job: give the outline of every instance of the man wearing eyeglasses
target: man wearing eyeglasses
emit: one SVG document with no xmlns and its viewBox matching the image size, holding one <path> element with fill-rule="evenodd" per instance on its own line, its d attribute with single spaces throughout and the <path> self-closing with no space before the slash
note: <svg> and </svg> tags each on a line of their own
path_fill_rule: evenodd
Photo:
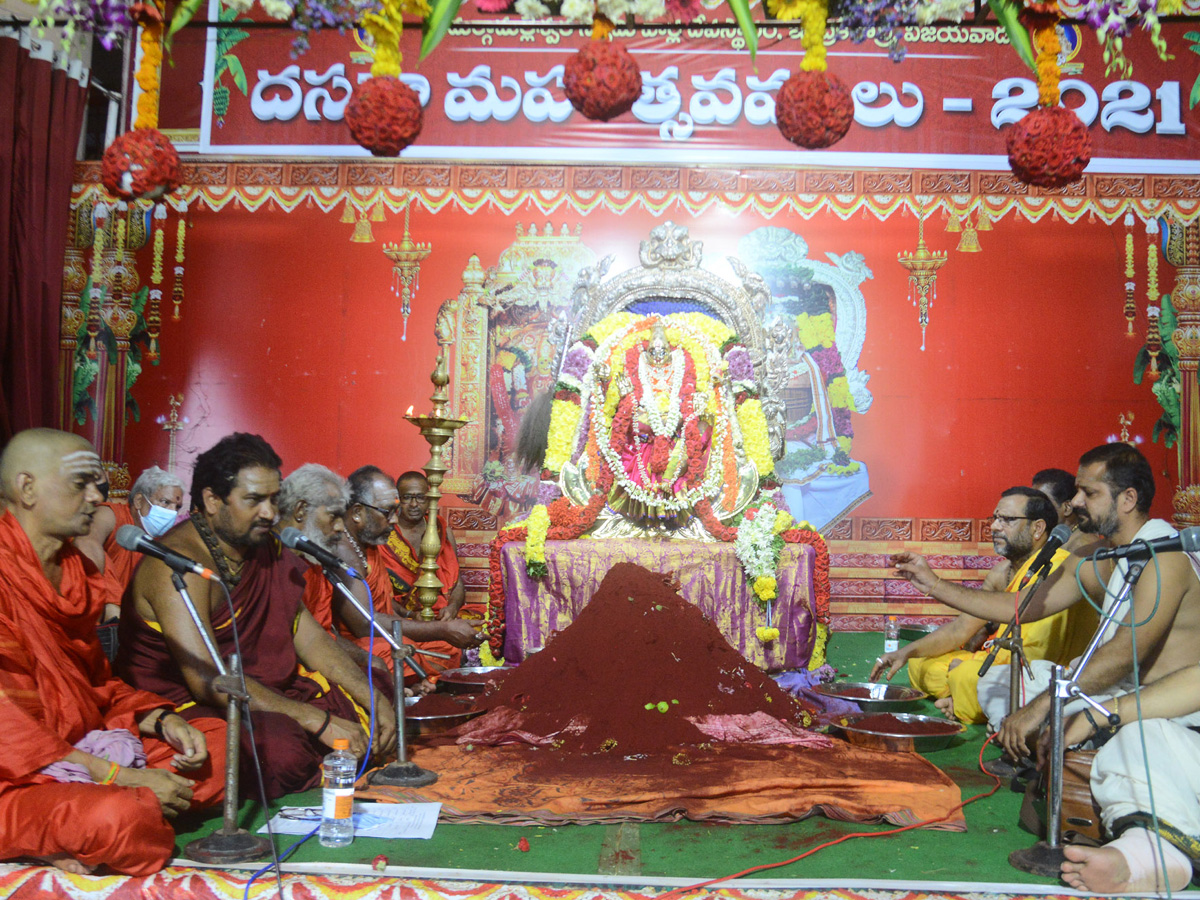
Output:
<svg viewBox="0 0 1200 900">
<path fill-rule="evenodd" d="M 964 612 L 934 632 L 878 659 L 870 675 L 873 681 L 886 671 L 889 681 L 907 661 L 910 684 L 938 698 L 937 705 L 945 714 L 970 724 L 986 721 L 978 692 L 980 667 L 989 654 L 992 623 Z M 1030 567 L 1059 518 L 1051 501 L 1043 492 L 1028 487 L 1012 487 L 1002 493 L 991 519 L 992 546 L 1002 559 L 984 578 L 983 591 L 1002 591 L 1011 595 L 1023 588 Z M 1065 662 L 1084 650 L 1096 620 L 1081 624 L 1070 620 L 1067 610 L 1022 628 L 1023 647 L 1029 659 L 1052 659 Z M 1053 557 L 1051 572 L 1070 555 L 1061 548 Z M 1002 667 L 1009 661 L 1010 651 L 1000 650 L 994 664 Z M 1006 618 L 1011 620 L 1011 607 Z"/>
<path fill-rule="evenodd" d="M 375 608 L 386 623 L 396 616 L 404 618 L 403 628 L 405 636 L 413 641 L 418 648 L 450 654 L 450 661 L 428 656 L 420 656 L 420 664 L 431 674 L 460 665 L 461 649 L 478 646 L 484 638 L 467 622 L 454 617 L 430 622 L 408 617 L 410 613 L 396 597 L 384 549 L 395 526 L 399 525 L 413 503 L 402 504 L 399 490 L 388 475 L 376 466 L 364 466 L 349 475 L 351 498 L 346 517 L 346 531 L 367 579 Z M 335 607 L 335 615 L 344 634 L 362 639 L 367 633 L 367 624 L 350 609 L 347 600 Z M 422 506 L 427 485 L 420 492 Z M 418 489 L 405 487 L 410 494 Z M 410 483 L 402 479 L 402 486 Z"/>
</svg>

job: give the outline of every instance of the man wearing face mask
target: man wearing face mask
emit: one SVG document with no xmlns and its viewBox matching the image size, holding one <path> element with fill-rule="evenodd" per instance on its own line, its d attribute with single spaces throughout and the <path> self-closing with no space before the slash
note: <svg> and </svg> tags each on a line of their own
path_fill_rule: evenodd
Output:
<svg viewBox="0 0 1200 900">
<path fill-rule="evenodd" d="M 119 527 L 130 524 L 138 526 L 155 539 L 165 533 L 176 521 L 183 499 L 183 484 L 180 479 L 157 466 L 152 466 L 142 472 L 131 489 L 127 504 L 102 502 L 98 507 L 86 540 L 77 541 L 79 548 L 103 568 L 107 589 L 105 610 L 101 621 L 108 621 L 119 617 L 121 600 L 141 556 L 121 547 L 114 540 Z M 103 559 L 95 558 L 102 553 Z"/>
</svg>

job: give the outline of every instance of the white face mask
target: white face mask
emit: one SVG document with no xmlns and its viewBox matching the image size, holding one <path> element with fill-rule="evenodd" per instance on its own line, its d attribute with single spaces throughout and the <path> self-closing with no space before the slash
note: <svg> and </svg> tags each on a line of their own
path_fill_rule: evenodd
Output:
<svg viewBox="0 0 1200 900">
<path fill-rule="evenodd" d="M 163 534 L 175 523 L 177 516 L 177 511 L 151 504 L 147 513 L 141 516 L 142 526 L 151 537 L 157 537 Z"/>
</svg>

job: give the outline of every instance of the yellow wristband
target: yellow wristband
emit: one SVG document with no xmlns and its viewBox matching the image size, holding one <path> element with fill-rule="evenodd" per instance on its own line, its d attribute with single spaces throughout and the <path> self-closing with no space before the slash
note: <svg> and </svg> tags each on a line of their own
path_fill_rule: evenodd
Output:
<svg viewBox="0 0 1200 900">
<path fill-rule="evenodd" d="M 115 779 L 121 767 L 116 762 L 110 762 L 109 769 L 98 783 L 104 785 L 111 784 Z"/>
</svg>

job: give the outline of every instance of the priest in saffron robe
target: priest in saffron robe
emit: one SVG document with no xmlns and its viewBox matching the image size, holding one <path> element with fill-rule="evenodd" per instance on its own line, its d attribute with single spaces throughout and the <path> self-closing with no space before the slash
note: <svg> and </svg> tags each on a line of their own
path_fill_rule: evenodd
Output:
<svg viewBox="0 0 1200 900">
<path fill-rule="evenodd" d="M 186 723 L 163 697 L 134 689 L 113 676 L 96 637 L 96 626 L 105 598 L 104 578 L 98 568 L 72 544 L 87 533 L 102 495 L 96 487 L 101 462 L 89 443 L 79 436 L 44 428 L 16 434 L 0 456 L 0 483 L 8 511 L 0 516 L 0 702 L 0 859 L 32 857 L 82 875 L 103 864 L 124 874 L 145 875 L 157 871 L 172 855 L 175 838 L 167 817 L 222 801 L 225 722 L 209 718 Z"/>
<path fill-rule="evenodd" d="M 404 632 L 420 648 L 450 654 L 450 660 L 426 656 L 420 657 L 420 664 L 432 675 L 461 664 L 461 649 L 479 646 L 482 636 L 471 624 L 455 617 L 464 592 L 457 574 L 457 558 L 450 552 L 455 561 L 454 582 L 458 588 L 458 600 L 452 614 L 446 615 L 447 607 L 431 622 L 419 620 L 394 593 L 388 555 L 384 549 L 395 528 L 400 527 L 403 506 L 398 489 L 387 474 L 375 466 L 364 466 L 349 475 L 351 500 L 346 519 L 347 534 L 357 555 L 358 566 L 366 569 L 366 577 L 376 609 L 380 614 L 405 617 Z M 366 635 L 366 627 L 361 618 L 343 609 L 340 618 L 341 626 L 351 634 L 362 637 Z M 411 481 L 401 478 L 399 484 L 410 485 Z M 424 503 L 424 488 L 420 494 Z"/>
<path fill-rule="evenodd" d="M 278 511 L 280 458 L 258 435 L 234 433 L 198 457 L 193 474 L 191 517 L 164 535 L 161 543 L 217 572 L 232 594 L 228 604 L 218 584 L 190 574 L 183 577 L 203 623 L 224 658 L 239 648 L 250 697 L 254 747 L 243 732 L 243 774 L 252 777 L 252 752 L 260 754 L 268 797 L 314 788 L 320 782 L 320 763 L 335 739 L 345 738 L 356 757 L 387 754 L 396 746 L 395 714 L 378 678 L 374 685 L 313 618 L 301 601 L 306 563 L 281 545 L 272 530 Z M 186 718 L 223 710 L 227 698 L 210 686 L 216 669 L 172 583 L 167 565 L 149 558 L 140 565 L 122 609 L 118 671 L 134 685 L 165 695 Z M 377 726 L 371 740 L 367 711 L 373 707 Z"/>
<path fill-rule="evenodd" d="M 346 538 L 345 517 L 350 498 L 350 490 L 346 480 L 326 467 L 310 462 L 299 467 L 284 479 L 279 502 L 280 512 L 279 530 L 294 526 L 308 540 L 337 557 L 356 571 L 362 565 Z M 389 690 L 391 686 L 391 646 L 376 632 L 374 639 L 341 632 L 334 620 L 335 590 L 320 563 L 300 553 L 310 564 L 304 573 L 305 586 L 302 601 L 319 625 L 333 636 L 338 645 L 361 667 L 366 667 L 368 658 L 373 659 L 377 674 L 385 678 Z M 340 573 L 335 573 L 365 609 L 371 609 L 371 602 L 361 581 Z M 389 633 L 393 617 L 390 612 L 390 589 L 380 593 L 388 605 L 388 612 L 375 611 L 378 620 Z M 339 608 L 350 608 L 339 591 L 337 597 Z M 357 612 L 350 610 L 348 614 L 362 618 Z"/>
</svg>

